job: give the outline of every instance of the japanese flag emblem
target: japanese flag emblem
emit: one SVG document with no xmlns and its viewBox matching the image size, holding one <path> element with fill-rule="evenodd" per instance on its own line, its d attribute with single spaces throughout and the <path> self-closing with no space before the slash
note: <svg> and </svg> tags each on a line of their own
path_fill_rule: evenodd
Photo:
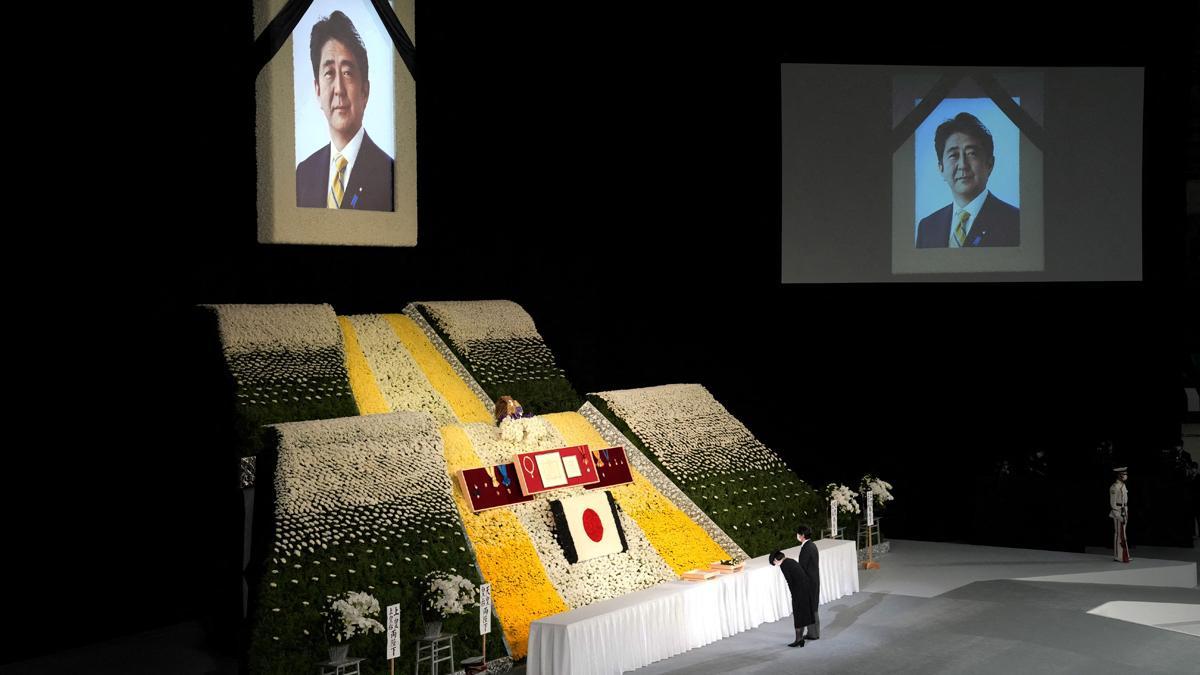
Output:
<svg viewBox="0 0 1200 675">
<path fill-rule="evenodd" d="M 607 555 L 627 551 L 628 547 L 620 522 L 615 500 L 608 491 L 597 491 L 575 497 L 551 501 L 550 505 L 556 526 L 556 537 L 563 549 L 566 558 L 571 564 Z"/>
</svg>

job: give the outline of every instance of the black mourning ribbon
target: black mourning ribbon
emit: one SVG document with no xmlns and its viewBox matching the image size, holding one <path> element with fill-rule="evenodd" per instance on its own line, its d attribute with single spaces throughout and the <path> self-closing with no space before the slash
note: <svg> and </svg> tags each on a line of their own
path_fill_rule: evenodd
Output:
<svg viewBox="0 0 1200 675">
<path fill-rule="evenodd" d="M 957 83 L 965 77 L 975 80 L 987 95 L 1033 144 L 1040 149 L 1045 149 L 1046 134 L 1043 128 L 1023 109 L 1014 102 L 1009 94 L 992 75 L 984 72 L 966 69 L 957 69 L 943 76 L 930 90 L 918 105 L 892 130 L 891 147 L 894 152 L 902 146 L 918 127 L 948 95 Z"/>
<path fill-rule="evenodd" d="M 255 67 L 253 72 L 255 76 L 274 58 L 312 3 L 312 0 L 290 0 L 287 4 L 272 20 L 255 41 L 254 48 Z M 372 4 L 414 81 L 416 80 L 416 63 L 415 46 L 392 9 L 388 5 L 386 0 L 372 0 Z"/>
</svg>

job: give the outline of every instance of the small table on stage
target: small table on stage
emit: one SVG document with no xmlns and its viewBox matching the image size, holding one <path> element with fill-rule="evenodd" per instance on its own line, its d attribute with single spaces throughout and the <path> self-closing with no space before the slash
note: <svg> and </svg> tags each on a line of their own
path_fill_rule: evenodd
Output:
<svg viewBox="0 0 1200 675">
<path fill-rule="evenodd" d="M 318 664 L 320 668 L 320 675 L 360 675 L 360 663 L 366 659 L 355 657 L 336 662 L 330 661 L 322 662 Z"/>
<path fill-rule="evenodd" d="M 449 672 L 453 672 L 454 668 L 453 647 L 454 634 L 441 634 L 431 637 L 422 637 L 417 640 L 417 658 L 413 674 L 419 673 L 421 663 L 430 662 L 430 671 L 431 675 L 437 675 L 440 670 L 438 664 L 446 661 L 449 665 Z"/>
</svg>

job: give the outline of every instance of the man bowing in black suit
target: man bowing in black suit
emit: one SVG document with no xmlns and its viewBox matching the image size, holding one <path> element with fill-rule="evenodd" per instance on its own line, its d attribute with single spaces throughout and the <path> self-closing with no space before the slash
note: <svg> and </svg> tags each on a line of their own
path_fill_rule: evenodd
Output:
<svg viewBox="0 0 1200 675">
<path fill-rule="evenodd" d="M 990 193 L 986 186 L 995 164 L 994 143 L 990 131 L 972 114 L 963 112 L 941 124 L 935 132 L 935 148 L 938 159 L 938 169 L 951 191 L 953 202 L 922 219 L 918 225 L 916 248 L 959 248 L 993 246 L 1016 246 L 1020 245 L 1019 210 Z"/>
<path fill-rule="evenodd" d="M 796 530 L 796 535 L 801 544 L 797 562 L 787 558 L 782 551 L 774 551 L 769 558 L 771 564 L 780 567 L 788 586 L 792 601 L 793 620 L 797 638 L 788 647 L 804 647 L 806 638 L 812 640 L 819 639 L 820 629 L 818 611 L 820 582 L 819 577 L 819 551 L 811 539 L 811 528 L 803 523 Z"/>
<path fill-rule="evenodd" d="M 296 176 L 297 207 L 393 211 L 393 158 L 373 142 L 362 125 L 370 90 L 368 57 L 364 44 L 350 19 L 339 10 L 314 25 L 311 33 L 310 48 L 316 98 L 328 122 L 330 142 L 298 165 Z"/>
</svg>

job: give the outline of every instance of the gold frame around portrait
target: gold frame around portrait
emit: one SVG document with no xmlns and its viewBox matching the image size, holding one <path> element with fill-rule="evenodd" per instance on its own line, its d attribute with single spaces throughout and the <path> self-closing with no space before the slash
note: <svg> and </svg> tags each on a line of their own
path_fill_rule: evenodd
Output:
<svg viewBox="0 0 1200 675">
<path fill-rule="evenodd" d="M 295 97 L 294 93 L 292 54 L 294 36 L 290 37 L 256 77 L 257 239 L 259 243 L 391 247 L 415 246 L 417 242 L 417 184 L 415 80 L 396 50 L 392 51 L 395 99 L 394 129 L 396 144 L 393 181 L 394 212 L 300 208 L 296 206 Z M 287 0 L 254 0 L 254 35 L 259 36 L 287 4 Z M 415 0 L 396 0 L 393 4 L 397 18 L 415 44 Z"/>
</svg>

